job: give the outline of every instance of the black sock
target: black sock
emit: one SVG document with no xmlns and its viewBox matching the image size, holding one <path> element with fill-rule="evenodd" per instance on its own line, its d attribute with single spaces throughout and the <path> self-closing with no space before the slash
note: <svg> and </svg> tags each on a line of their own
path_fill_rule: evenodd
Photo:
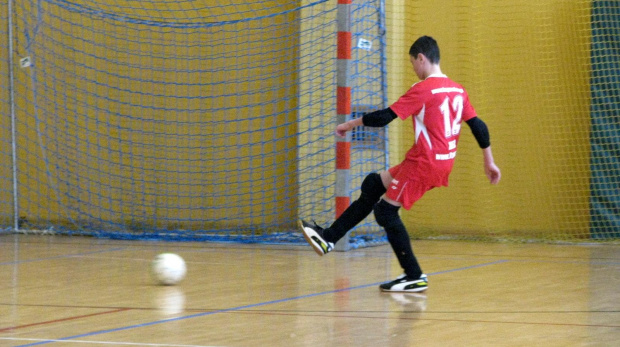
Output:
<svg viewBox="0 0 620 347">
<path fill-rule="evenodd" d="M 417 279 L 422 275 L 422 271 L 412 249 L 410 238 L 404 226 L 401 221 L 400 226 L 392 226 L 390 232 L 386 229 L 388 240 L 394 251 L 402 268 L 409 278 Z"/>
<path fill-rule="evenodd" d="M 354 201 L 329 228 L 325 229 L 323 235 L 326 241 L 332 242 L 336 242 L 346 235 L 346 233 L 354 227 L 371 213 L 376 202 L 361 196 L 358 200 Z"/>
<path fill-rule="evenodd" d="M 332 242 L 336 242 L 346 235 L 346 233 L 354 227 L 371 213 L 375 205 L 386 191 L 386 189 L 383 185 L 380 174 L 376 173 L 370 173 L 363 181 L 361 187 L 361 192 L 360 197 L 349 206 L 330 227 L 324 230 L 323 236 L 326 241 Z"/>
<path fill-rule="evenodd" d="M 398 213 L 399 207 L 390 204 L 382 200 L 375 206 L 375 215 L 379 224 L 383 226 L 386 232 L 390 244 L 401 266 L 408 277 L 416 279 L 423 273 L 417 260 L 413 252 L 409 235 Z"/>
</svg>

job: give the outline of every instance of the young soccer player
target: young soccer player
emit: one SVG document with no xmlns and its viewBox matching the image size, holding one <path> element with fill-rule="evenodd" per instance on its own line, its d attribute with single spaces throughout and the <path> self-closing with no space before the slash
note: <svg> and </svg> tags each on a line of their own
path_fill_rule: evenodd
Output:
<svg viewBox="0 0 620 347">
<path fill-rule="evenodd" d="M 300 220 L 300 224 L 304 237 L 319 255 L 329 253 L 337 241 L 373 211 L 378 224 L 384 228 L 389 242 L 405 274 L 392 281 L 380 285 L 381 291 L 396 292 L 421 292 L 427 289 L 428 281 L 413 252 L 408 233 L 397 211 L 402 206 L 407 210 L 429 190 L 435 187 L 448 186 L 448 177 L 453 167 L 462 121 L 467 123 L 482 150 L 485 174 L 492 184 L 497 184 L 501 176 L 499 168 L 495 165 L 490 145 L 490 137 L 486 124 L 477 117 L 464 88 L 441 73 L 439 48 L 434 38 L 423 36 L 416 40 L 409 50 L 410 60 L 416 74 L 421 81 L 415 84 L 389 108 L 369 113 L 361 117 L 336 126 L 336 135 L 343 136 L 356 126 L 384 127 L 397 117 L 403 120 L 412 117 L 414 125 L 414 144 L 400 164 L 380 173 L 371 173 L 362 181 L 360 197 L 350 205 L 330 227 L 325 229 Z"/>
</svg>

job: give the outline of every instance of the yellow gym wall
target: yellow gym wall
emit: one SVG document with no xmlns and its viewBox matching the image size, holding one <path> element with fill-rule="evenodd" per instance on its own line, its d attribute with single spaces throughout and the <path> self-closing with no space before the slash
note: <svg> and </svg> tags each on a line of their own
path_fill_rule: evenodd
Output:
<svg viewBox="0 0 620 347">
<path fill-rule="evenodd" d="M 589 155 L 589 86 L 590 0 L 526 0 L 517 2 L 506 0 L 456 1 L 387 0 L 386 5 L 389 104 L 393 102 L 416 81 L 407 54 L 410 44 L 422 34 L 437 38 L 442 51 L 441 65 L 444 73 L 465 86 L 480 117 L 489 125 L 496 162 L 502 170 L 502 182 L 497 186 L 490 186 L 483 175 L 481 154 L 467 127 L 463 127 L 456 164 L 449 187 L 432 190 L 410 211 L 401 213 L 412 235 L 424 236 L 449 233 L 459 236 L 482 233 L 489 236 L 512 235 L 563 239 L 588 235 Z M 68 182 L 53 182 L 73 187 L 72 194 L 90 194 L 85 200 L 96 199 L 97 193 L 111 186 L 115 199 L 96 201 L 103 207 L 90 211 L 94 217 L 106 218 L 112 209 L 144 209 L 130 214 L 150 216 L 158 211 L 132 204 L 132 188 L 149 193 L 147 204 L 189 206 L 199 201 L 161 201 L 163 194 L 156 194 L 168 180 L 189 181 L 190 176 L 176 177 L 164 174 L 156 180 L 144 180 L 145 174 L 159 167 L 173 167 L 183 160 L 218 161 L 213 153 L 203 150 L 179 152 L 171 149 L 180 139 L 142 135 L 141 131 L 156 133 L 171 125 L 161 121 L 171 117 L 190 122 L 206 115 L 194 112 L 173 115 L 151 109 L 132 108 L 123 103 L 136 96 L 110 89 L 107 96 L 117 102 L 105 104 L 99 99 L 99 107 L 123 114 L 131 114 L 153 121 L 147 122 L 109 117 L 106 112 L 91 112 L 80 99 L 93 104 L 93 96 L 85 92 L 99 87 L 93 81 L 134 90 L 147 88 L 153 92 L 166 92 L 138 80 L 144 77 L 139 70 L 117 70 L 120 65 L 92 58 L 106 55 L 106 47 L 127 44 L 137 45 L 134 51 L 160 49 L 166 45 L 151 46 L 125 42 L 124 37 L 141 37 L 148 34 L 130 26 L 122 27 L 101 21 L 89 30 L 72 27 L 58 18 L 74 15 L 44 2 L 45 10 L 58 16 L 53 24 L 64 31 L 45 33 L 67 45 L 54 47 L 47 59 L 58 63 L 39 75 L 39 114 L 49 116 L 89 114 L 78 123 L 59 123 L 65 133 L 61 150 L 69 152 L 83 164 L 63 163 L 91 178 L 88 182 L 65 176 Z M 49 183 L 37 136 L 35 119 L 24 115 L 33 115 L 30 69 L 16 69 L 16 85 L 19 144 L 21 204 L 25 210 L 43 219 L 61 218 L 56 195 Z M 269 46 L 295 47 L 299 42 L 283 40 L 246 48 L 275 63 L 269 68 L 303 74 L 304 60 L 282 59 L 282 50 L 270 50 Z M 294 150 L 285 158 L 273 155 L 263 158 L 274 165 L 252 185 L 277 184 L 288 187 L 295 186 L 296 174 L 291 174 L 289 183 L 272 179 L 296 171 Z M 261 215 L 273 218 L 288 217 L 261 211 L 267 209 L 297 214 L 288 204 L 297 199 L 295 189 L 281 189 L 281 195 L 274 206 L 272 196 L 263 197 L 270 204 L 257 204 L 251 213 L 246 206 L 230 212 L 239 215 Z M 413 141 L 410 122 L 395 122 L 390 127 L 390 164 L 398 164 Z M 150 76 L 172 82 L 177 78 L 185 82 L 220 81 L 231 77 L 221 73 Z M 283 77 L 276 77 L 259 85 L 239 84 L 238 88 L 264 88 L 264 100 L 278 99 L 283 91 L 268 87 L 280 85 Z M 248 178 L 262 164 L 257 152 L 251 160 L 234 164 Z M 167 48 L 189 56 L 201 50 L 210 50 L 209 42 L 189 48 L 180 39 L 178 46 Z M 101 142 L 79 153 L 72 144 L 85 142 L 84 137 L 101 133 Z M 229 103 L 248 106 L 253 100 L 238 96 L 211 101 L 214 108 Z M 275 143 L 264 151 L 274 154 L 277 149 L 293 147 L 306 140 L 289 138 Z M 79 54 L 66 47 L 85 44 L 89 39 L 103 42 L 80 52 L 94 52 L 92 56 Z M 269 134 L 276 138 L 285 133 L 292 134 L 309 124 L 292 124 Z M 195 87 L 179 93 L 195 97 L 213 94 L 209 87 Z M 140 103 L 164 107 L 168 99 L 142 95 Z M 107 165 L 119 173 L 114 182 L 105 181 L 100 171 Z M 3 214 L 11 215 L 10 193 L 1 189 Z M 172 30 L 149 40 L 176 42 L 180 37 Z M 251 59 L 242 62 L 237 56 L 235 63 L 251 67 L 234 76 L 242 80 L 245 73 L 255 73 Z M 178 131 L 195 134 L 225 129 L 190 127 Z M 192 218 L 192 211 L 181 209 L 165 212 L 179 218 Z M 310 103 L 302 98 L 278 102 L 276 108 L 292 108 L 291 103 Z M 164 67 L 175 63 L 163 59 L 154 61 L 132 61 L 137 67 L 144 62 Z M 262 126 L 260 121 L 241 122 L 240 132 Z M 293 21 L 294 11 L 287 15 L 269 18 L 266 21 Z M 186 2 L 171 2 L 169 14 L 190 4 Z M 252 187 L 230 187 L 241 192 L 239 199 L 246 199 Z M 237 144 L 248 144 L 256 140 L 248 134 L 238 137 Z M 76 65 L 58 83 L 69 60 L 81 63 Z M 202 109 L 201 101 L 189 102 L 183 106 L 190 110 Z M 231 115 L 215 111 L 210 117 L 221 120 Z M 8 166 L 2 166 L 2 177 L 12 177 Z M 206 195 L 208 185 L 191 187 Z M 210 61 L 213 66 L 226 64 L 227 59 Z M 301 92 L 314 87 L 307 84 L 296 86 Z M 133 171 L 122 170 L 120 163 L 135 167 Z M 17 41 L 24 43 L 23 31 L 17 31 Z M 128 0 L 109 5 L 121 7 L 132 2 Z M 154 151 L 166 160 L 152 161 Z M 3 153 L 11 153 L 6 142 L 2 144 Z M 7 71 L 4 57 L 0 62 L 1 71 Z M 8 105 L 2 104 L 2 114 L 9 114 Z M 281 26 L 293 34 L 299 28 Z M 260 30 L 249 30 L 248 35 L 261 35 Z M 119 157 L 120 149 L 133 155 Z M 6 18 L 1 16 L 0 25 L 7 27 Z M 246 10 L 257 10 L 256 5 L 248 4 Z M 141 17 L 136 5 L 135 12 L 126 14 Z M 108 134 L 119 139 L 111 142 L 106 139 Z M 135 57 L 113 56 L 120 61 Z M 6 116 L 1 128 L 9 129 Z M 325 87 L 320 93 L 334 94 Z M 6 4 L 1 4 L 0 10 L 6 13 Z M 224 20 L 236 20 L 222 13 Z M 215 177 L 223 184 L 227 177 Z M 326 134 L 333 130 L 326 124 Z M 253 223 L 249 216 L 243 223 Z M 222 40 L 231 39 L 222 33 Z"/>
<path fill-rule="evenodd" d="M 0 190 L 0 225 L 13 226 L 13 215 L 12 172 L 12 159 L 11 155 L 12 151 L 11 138 L 11 120 L 10 116 L 11 112 L 10 107 L 9 79 L 8 72 L 8 50 L 2 49 L 0 53 L 0 100 L 7 100 L 7 102 L 0 102 L 0 135 L 0 139 L 4 139 L 0 143 L 0 176 L 0 187 L 4 188 Z M 8 27 L 8 22 L 6 17 L 8 6 L 7 1 L 0 4 L 0 36 L 0 47 L 8 47 L 8 33 L 3 33 Z"/>
<path fill-rule="evenodd" d="M 432 190 L 409 211 L 401 214 L 412 235 L 424 236 L 440 234 L 522 237 L 561 239 L 588 236 L 589 158 L 589 84 L 590 2 L 555 0 L 498 1 L 494 0 L 476 1 L 444 0 L 440 1 L 394 0 L 387 4 L 389 79 L 390 104 L 417 81 L 406 54 L 414 40 L 421 35 L 430 35 L 437 39 L 441 49 L 441 66 L 444 73 L 464 85 L 478 114 L 489 126 L 495 161 L 502 171 L 502 180 L 498 186 L 491 186 L 484 175 L 481 152 L 467 126 L 463 126 L 455 168 L 450 180 L 450 187 Z M 410 120 L 391 128 L 391 165 L 398 164 L 413 142 Z"/>
</svg>

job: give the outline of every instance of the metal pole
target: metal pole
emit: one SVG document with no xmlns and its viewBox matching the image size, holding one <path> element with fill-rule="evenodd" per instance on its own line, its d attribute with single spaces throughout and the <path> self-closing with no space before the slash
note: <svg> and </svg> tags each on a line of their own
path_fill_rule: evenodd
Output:
<svg viewBox="0 0 620 347">
<path fill-rule="evenodd" d="M 337 116 L 338 123 L 342 123 L 351 119 L 351 90 L 349 74 L 351 59 L 351 47 L 352 43 L 351 24 L 351 8 L 352 0 L 338 0 L 337 15 Z M 345 139 L 336 136 L 336 178 L 335 191 L 336 219 L 350 206 L 349 188 L 350 182 L 350 162 L 351 136 L 348 132 Z M 350 249 L 348 234 L 336 244 L 335 250 L 346 251 Z"/>
<path fill-rule="evenodd" d="M 8 0 L 8 33 L 9 47 L 8 51 L 9 81 L 10 106 L 11 118 L 11 131 L 12 153 L 13 188 L 14 221 L 14 230 L 19 231 L 19 216 L 18 193 L 17 170 L 17 154 L 16 137 L 15 102 L 14 73 L 14 65 L 13 44 L 14 40 L 13 25 L 13 0 Z"/>
<path fill-rule="evenodd" d="M 388 108 L 387 79 L 387 74 L 386 39 L 385 10 L 385 0 L 379 0 L 380 4 L 379 13 L 378 12 L 380 50 L 381 82 L 383 108 Z M 389 132 L 388 127 L 384 127 L 383 131 L 384 141 L 383 140 L 385 156 L 385 169 L 389 168 Z"/>
</svg>

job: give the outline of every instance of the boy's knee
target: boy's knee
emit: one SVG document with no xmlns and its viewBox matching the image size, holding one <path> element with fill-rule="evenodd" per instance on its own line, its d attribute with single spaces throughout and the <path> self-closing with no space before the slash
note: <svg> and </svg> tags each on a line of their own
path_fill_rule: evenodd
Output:
<svg viewBox="0 0 620 347">
<path fill-rule="evenodd" d="M 398 214 L 399 206 L 392 205 L 384 200 L 382 200 L 374 206 L 374 215 L 377 222 L 381 227 L 387 228 L 402 223 Z"/>
<path fill-rule="evenodd" d="M 373 201 L 373 202 L 377 202 L 386 191 L 386 189 L 383 184 L 381 177 L 378 173 L 372 173 L 368 175 L 363 181 L 361 187 L 361 196 Z"/>
</svg>

